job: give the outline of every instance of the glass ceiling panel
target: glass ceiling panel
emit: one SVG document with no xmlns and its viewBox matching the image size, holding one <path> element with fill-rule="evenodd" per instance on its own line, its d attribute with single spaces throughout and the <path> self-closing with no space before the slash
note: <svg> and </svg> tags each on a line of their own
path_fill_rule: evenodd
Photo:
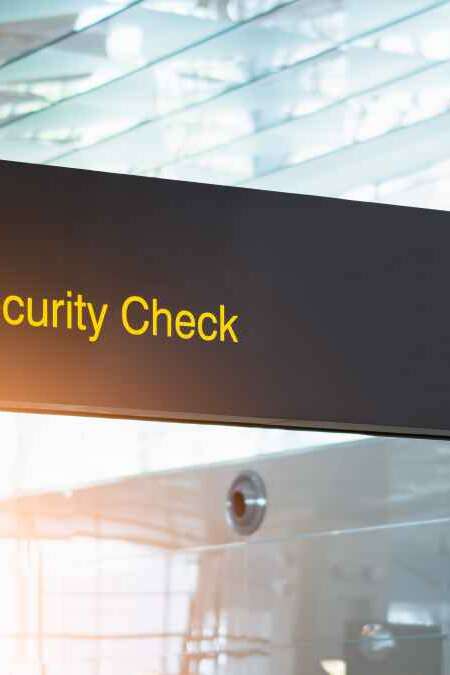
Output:
<svg viewBox="0 0 450 675">
<path fill-rule="evenodd" d="M 434 42 L 437 27 L 450 23 L 450 4 L 349 42 L 322 56 L 231 91 L 186 111 L 143 125 L 133 131 L 52 162 L 64 165 L 224 184 L 244 184 L 250 180 L 343 147 L 431 117 L 444 111 L 450 103 L 450 65 L 442 58 L 450 54 L 450 33 L 445 35 L 449 44 L 439 51 Z"/>
<path fill-rule="evenodd" d="M 71 34 L 105 18 L 121 12 L 128 7 L 137 4 L 144 0 L 97 0 L 94 6 L 92 0 L 24 0 L 8 1 L 4 0 L 0 3 L 0 67 L 36 50 L 50 43 L 62 40 Z"/>
<path fill-rule="evenodd" d="M 356 188 L 389 181 L 421 171 L 434 164 L 446 160 L 450 155 L 450 112 L 446 112 L 420 122 L 390 131 L 363 143 L 356 143 L 287 168 L 247 182 L 246 186 L 271 190 L 327 196 L 347 196 Z M 370 202 L 370 197 L 357 197 Z"/>
<path fill-rule="evenodd" d="M 0 156 L 6 159 L 37 162 L 58 161 L 65 165 L 124 172 L 151 173 L 183 157 L 180 148 L 187 148 L 188 155 L 215 146 L 326 105 L 359 88 L 369 74 L 375 84 L 422 66 L 434 58 L 417 48 L 412 28 L 400 44 L 374 44 L 349 45 L 347 41 L 369 28 L 378 28 L 380 23 L 399 19 L 406 13 L 421 12 L 417 20 L 430 31 L 438 29 L 422 10 L 448 3 L 419 0 L 398 0 L 394 3 L 367 0 L 363 3 L 352 0 L 311 0 L 293 2 L 255 19 L 222 31 L 224 20 L 203 18 L 185 12 L 157 12 L 158 2 L 147 2 L 68 40 L 46 55 L 42 52 L 0 71 L 0 87 L 29 86 L 35 76 L 54 78 L 39 105 L 47 108 L 8 125 L 8 120 L 21 112 L 7 111 L 0 135 Z M 108 55 L 106 45 L 115 31 L 134 26 L 143 31 L 144 39 L 136 41 L 149 50 L 142 59 L 159 60 L 149 67 L 119 63 Z M 185 45 L 196 40 L 202 42 L 174 55 L 161 56 L 161 49 L 179 50 L 182 40 Z M 164 130 L 150 127 L 158 120 L 162 121 Z M 185 119 L 172 117 L 177 111 L 184 111 Z M 202 38 L 219 30 L 220 34 L 210 39 Z M 54 102 L 69 95 L 73 97 L 59 103 Z M 79 148 L 85 148 L 80 153 L 69 155 Z M 258 4 L 249 2 L 247 11 Z M 82 94 L 72 94 L 80 86 Z M 345 70 L 352 71 L 350 82 Z M 300 64 L 309 59 L 303 70 Z"/>
<path fill-rule="evenodd" d="M 389 180 L 382 180 L 372 184 L 359 185 L 346 193 L 344 197 L 352 199 L 401 205 L 413 207 L 438 209 L 448 211 L 450 210 L 450 160 L 446 159 L 418 172 L 408 173 Z"/>
<path fill-rule="evenodd" d="M 450 61 L 431 67 L 420 69 L 408 77 L 372 89 L 367 93 L 351 96 L 342 103 L 328 106 L 316 114 L 292 119 L 219 149 L 198 155 L 191 160 L 165 167 L 160 173 L 165 177 L 234 184 L 249 184 L 260 187 L 271 174 L 314 158 L 354 144 L 361 144 L 371 139 L 440 115 L 450 108 Z M 423 153 L 424 158 L 432 146 Z"/>
<path fill-rule="evenodd" d="M 408 59 L 394 58 L 387 67 L 384 53 L 380 55 L 381 67 L 377 68 L 376 58 L 359 41 L 346 50 L 303 68 L 300 74 L 305 86 L 295 88 L 296 97 L 292 97 L 292 88 L 283 99 L 283 83 L 278 77 L 272 89 L 268 88 L 263 92 L 268 104 L 271 94 L 279 105 L 271 107 L 272 117 L 257 121 L 248 132 L 242 131 L 235 140 L 225 138 L 232 135 L 232 129 L 225 127 L 221 138 L 217 127 L 212 138 L 203 138 L 205 146 L 210 140 L 213 149 L 195 149 L 190 153 L 188 123 L 193 130 L 196 125 L 192 119 L 186 124 L 185 135 L 186 141 L 179 152 L 181 158 L 159 166 L 149 167 L 148 174 L 169 178 L 226 184 L 246 184 L 246 181 L 329 152 L 353 143 L 359 143 L 397 128 L 430 118 L 446 110 L 450 103 L 450 62 L 431 64 L 421 57 Z M 154 146 L 156 139 L 148 135 L 140 140 L 162 151 L 161 144 Z M 203 127 L 207 134 L 207 117 L 196 119 L 197 128 Z M 235 120 L 244 119 L 244 110 L 235 109 Z M 259 102 L 256 90 L 253 98 L 264 110 L 264 97 Z M 172 125 L 172 133 L 180 133 L 181 119 L 177 128 Z M 333 99 L 345 101 L 333 105 Z M 369 58 L 372 64 L 371 68 L 366 67 Z"/>
<path fill-rule="evenodd" d="M 58 102 L 96 89 L 109 82 L 124 78 L 127 74 L 142 70 L 152 63 L 189 47 L 229 28 L 240 19 L 242 12 L 247 8 L 246 14 L 252 14 L 251 2 L 244 2 L 234 21 L 228 13 L 218 11 L 219 2 L 207 4 L 209 12 L 188 11 L 187 3 L 177 3 L 182 7 L 186 5 L 184 13 L 151 9 L 158 3 L 141 0 L 129 1 L 129 8 L 123 7 L 112 16 L 105 19 L 105 11 L 112 13 L 110 4 L 104 0 L 105 5 L 89 5 L 75 17 L 70 35 L 0 68 L 0 122 L 4 123 L 30 113 L 44 109 Z M 280 0 L 266 0 L 253 8 L 253 13 L 260 13 L 280 4 Z M 143 91 L 150 95 L 147 80 Z M 174 9 L 174 3 L 169 2 L 166 10 Z"/>
</svg>

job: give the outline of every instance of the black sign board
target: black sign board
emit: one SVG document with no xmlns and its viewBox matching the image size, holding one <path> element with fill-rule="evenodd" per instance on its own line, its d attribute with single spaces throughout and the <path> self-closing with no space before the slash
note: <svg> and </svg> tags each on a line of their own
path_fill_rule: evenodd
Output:
<svg viewBox="0 0 450 675">
<path fill-rule="evenodd" d="M 311 197 L 13 163 L 1 162 L 0 327 L 0 408 L 7 409 L 162 419 L 448 436 L 450 432 L 450 215 L 446 213 Z"/>
</svg>

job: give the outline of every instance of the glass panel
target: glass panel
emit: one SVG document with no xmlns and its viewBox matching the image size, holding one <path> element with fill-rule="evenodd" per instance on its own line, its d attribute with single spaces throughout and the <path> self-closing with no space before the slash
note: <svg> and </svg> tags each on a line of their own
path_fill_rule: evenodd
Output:
<svg viewBox="0 0 450 675">
<path fill-rule="evenodd" d="M 371 201 L 373 192 L 370 185 L 393 181 L 403 176 L 420 171 L 431 164 L 447 159 L 450 152 L 450 115 L 446 112 L 416 123 L 390 131 L 363 143 L 354 143 L 345 147 L 310 160 L 247 182 L 248 186 L 266 189 L 329 196 L 345 196 Z M 363 185 L 363 195 L 359 197 L 357 189 Z M 336 166 L 340 166 L 340 171 L 336 173 Z"/>
<path fill-rule="evenodd" d="M 104 93 L 102 85 L 122 79 L 133 73 L 139 73 L 150 65 L 168 57 L 227 30 L 244 15 L 258 14 L 280 4 L 279 0 L 267 0 L 256 7 L 251 2 L 242 4 L 241 10 L 235 12 L 235 21 L 227 12 L 219 12 L 219 3 L 207 5 L 205 11 L 189 11 L 190 3 L 178 3 L 180 11 L 175 13 L 173 3 L 169 3 L 165 11 L 156 3 L 135 0 L 120 11 L 112 12 L 110 4 L 89 6 L 77 15 L 73 30 L 68 36 L 0 68 L 0 90 L 3 94 L 4 105 L 0 106 L 0 118 L 4 124 L 22 116 L 44 109 L 59 102 L 99 88 L 100 105 Z M 135 79 L 136 86 L 141 85 L 141 99 L 147 98 L 144 111 L 151 109 L 151 74 L 145 73 L 143 77 Z M 114 131 L 114 119 L 102 123 Z M 106 13 L 115 14 L 107 19 Z"/>
<path fill-rule="evenodd" d="M 249 578 L 248 602 L 249 610 L 247 634 L 255 655 L 248 657 L 253 666 L 268 675 L 281 669 L 289 675 L 327 673 L 334 675 L 441 675 L 450 673 L 447 651 L 449 624 L 448 560 L 450 527 L 445 523 L 349 534 L 275 544 L 266 543 L 249 547 L 247 566 L 254 571 Z"/>
<path fill-rule="evenodd" d="M 0 498 L 20 493 L 55 488 L 73 489 L 80 486 L 146 472 L 217 463 L 251 457 L 255 455 L 281 452 L 291 447 L 298 451 L 327 444 L 355 442 L 360 437 L 354 434 L 322 433 L 307 431 L 272 430 L 223 426 L 185 425 L 170 423 L 148 423 L 143 421 L 98 419 L 86 417 L 66 417 L 54 415 L 19 414 L 0 412 L 0 434 L 4 444 L 0 459 Z"/>
<path fill-rule="evenodd" d="M 17 2 L 2 2 L 0 6 L 0 68 L 52 43 L 58 42 L 72 34 L 101 21 L 105 18 L 119 13 L 129 6 L 134 5 L 144 0 L 97 0 L 94 6 L 91 0 L 41 0 L 37 3 L 32 0 L 21 0 Z"/>
<path fill-rule="evenodd" d="M 227 440 L 238 444 L 246 432 L 259 434 L 259 442 L 233 452 L 235 460 L 212 463 L 205 454 L 197 467 L 148 472 L 142 463 L 140 475 L 104 481 L 98 473 L 93 485 L 66 490 L 63 472 L 56 478 L 57 490 L 4 498 L 0 504 L 0 641 L 0 662 L 5 673 L 58 675 L 62 669 L 74 675 L 223 673 L 234 675 L 286 673 L 292 675 L 450 675 L 448 640 L 450 616 L 449 582 L 450 520 L 448 509 L 450 466 L 449 441 L 310 433 L 307 445 L 302 432 L 238 429 Z M 226 493 L 236 475 L 252 470 L 266 482 L 267 512 L 259 530 L 248 538 L 232 531 L 225 517 Z M 162 425 L 132 422 L 151 433 L 141 440 L 141 450 L 180 458 L 184 438 L 189 439 L 185 425 L 173 425 L 179 440 L 170 449 Z M 67 424 L 66 439 L 79 423 L 84 432 L 65 452 L 66 459 L 77 454 L 83 464 L 83 451 L 102 440 L 95 431 L 97 421 L 62 419 Z M 24 447 L 29 447 L 30 433 L 47 428 L 50 418 L 32 428 L 27 415 L 12 415 L 2 418 L 23 431 Z M 213 445 L 225 438 L 222 427 L 195 428 L 193 445 Z M 133 450 L 133 434 L 122 437 L 123 457 Z M 109 446 L 121 424 L 114 420 L 101 421 L 110 428 Z M 23 450 L 15 457 L 16 472 L 28 462 Z M 41 476 L 55 458 L 43 455 Z M 109 453 L 98 453 L 98 463 L 108 464 Z M 40 437 L 41 452 L 50 437 Z M 71 475 L 73 465 L 66 463 L 66 477 Z"/>
<path fill-rule="evenodd" d="M 278 78 L 273 87 L 260 88 L 268 103 L 272 95 L 283 108 L 268 107 L 273 119 L 259 120 L 251 130 L 230 141 L 225 141 L 226 125 L 223 137 L 214 141 L 215 149 L 193 151 L 190 158 L 168 162 L 145 173 L 169 178 L 254 187 L 271 187 L 272 175 L 266 186 L 266 176 L 289 167 L 353 144 L 362 143 L 370 139 L 439 115 L 448 109 L 450 102 L 450 62 L 430 66 L 429 62 L 394 60 L 390 71 L 385 65 L 377 70 L 373 54 L 361 57 L 358 42 L 355 47 L 299 70 L 299 79 L 314 83 L 315 92 L 309 97 L 298 87 L 284 88 L 288 95 L 283 100 L 283 82 Z M 188 124 L 193 121 L 186 116 L 176 121 L 179 136 L 184 132 L 186 140 L 179 154 L 189 154 Z M 75 163 L 79 157 L 92 162 L 96 154 L 87 151 L 73 155 Z M 104 158 L 108 147 L 113 151 L 118 142 L 105 145 L 98 153 Z M 155 142 L 148 132 L 140 132 L 141 142 Z M 253 101 L 264 110 L 262 95 L 258 101 L 258 91 L 253 91 Z M 203 120 L 196 119 L 198 129 L 203 121 L 206 132 L 208 115 L 204 114 Z M 328 97 L 320 92 L 327 86 L 334 90 Z M 275 177 L 280 190 L 286 189 L 282 179 Z M 344 75 L 345 85 L 340 86 L 339 73 Z M 333 99 L 344 99 L 343 103 L 333 105 Z M 293 90 L 298 95 L 298 106 L 292 96 Z M 236 106 L 234 119 L 238 119 L 239 110 Z M 329 80 L 320 79 L 321 71 Z M 216 120 L 215 133 L 220 133 Z M 245 120 L 242 108 L 240 117 Z M 274 118 L 278 111 L 279 119 Z M 369 61 L 374 67 L 368 67 Z"/>
<path fill-rule="evenodd" d="M 313 145 L 310 154 L 315 156 L 329 146 L 330 141 L 323 136 L 328 132 L 318 113 L 325 111 L 334 117 L 335 112 L 330 109 L 334 101 L 356 97 L 359 92 L 374 89 L 373 98 L 377 97 L 377 89 L 400 76 L 407 76 L 410 72 L 424 71 L 424 79 L 428 78 L 429 62 L 419 56 L 409 59 L 388 58 L 376 50 L 363 50 L 357 40 L 324 56 L 298 65 L 281 73 L 233 90 L 186 111 L 166 116 L 92 147 L 65 155 L 51 163 L 67 166 L 133 173 L 204 182 L 237 184 L 296 158 L 296 144 L 303 147 L 305 136 Z M 338 142 L 343 142 L 342 129 L 337 130 L 334 124 L 328 133 L 333 133 Z M 316 123 L 323 133 L 319 134 L 312 133 L 310 127 Z M 375 63 L 378 56 L 382 62 L 379 67 L 368 68 L 368 63 Z M 397 87 L 408 89 L 409 81 Z M 444 86 L 447 86 L 446 71 L 443 76 Z M 142 156 L 144 145 L 147 152 Z"/>
<path fill-rule="evenodd" d="M 390 180 L 381 180 L 375 183 L 363 185 L 359 185 L 348 192 L 344 196 L 350 199 L 375 201 L 385 203 L 415 207 L 437 209 L 446 211 L 450 210 L 450 193 L 448 188 L 450 177 L 450 164 L 447 159 L 417 172 L 406 170 L 404 175 L 400 175 Z"/>
<path fill-rule="evenodd" d="M 232 139 L 320 108 L 349 93 L 346 74 L 347 60 L 353 68 L 350 83 L 350 92 L 362 84 L 361 69 L 374 59 L 377 68 L 373 68 L 374 84 L 410 71 L 434 59 L 414 47 L 411 53 L 398 53 L 398 46 L 373 43 L 346 44 L 367 31 L 418 12 L 417 25 L 437 25 L 439 18 L 428 17 L 426 10 L 436 5 L 429 1 L 383 3 L 367 0 L 363 8 L 352 0 L 315 0 L 311 2 L 293 2 L 230 28 L 183 14 L 157 13 L 146 5 L 134 8 L 58 46 L 62 56 L 52 48 L 0 72 L 0 81 L 6 87 L 19 85 L 45 73 L 57 79 L 54 91 L 40 106 L 47 109 L 3 127 L 0 137 L 0 150 L 2 158 L 41 162 L 52 161 L 74 166 L 143 173 L 160 170 L 165 162 L 179 158 L 185 136 L 189 134 L 188 154 Z M 125 27 L 128 33 L 134 25 L 143 36 L 126 42 L 135 49 L 142 45 L 152 53 L 129 57 L 123 53 L 118 58 L 108 56 L 107 41 Z M 151 124 L 159 120 L 168 126 L 154 157 L 151 145 L 146 148 L 149 160 L 142 156 L 142 141 L 161 132 Z M 72 92 L 60 87 L 62 74 L 70 71 Z M 186 120 L 169 116 L 180 110 L 187 111 Z M 408 40 L 415 33 L 412 23 L 406 30 Z M 316 63 L 308 62 L 321 54 L 327 57 Z M 121 146 L 127 144 L 126 165 Z M 71 156 L 78 147 L 89 148 Z M 298 65 L 308 61 L 304 71 Z M 395 37 L 395 26 L 388 34 Z"/>
</svg>

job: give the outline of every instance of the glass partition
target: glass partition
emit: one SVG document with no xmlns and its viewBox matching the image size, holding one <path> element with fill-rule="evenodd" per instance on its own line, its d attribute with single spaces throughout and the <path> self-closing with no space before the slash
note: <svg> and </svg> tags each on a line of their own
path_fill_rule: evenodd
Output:
<svg viewBox="0 0 450 675">
<path fill-rule="evenodd" d="M 0 652 L 4 672 L 55 675 L 63 670 L 79 675 L 112 674 L 263 673 L 354 675 L 447 675 L 450 671 L 448 648 L 450 598 L 448 581 L 450 521 L 448 510 L 450 453 L 448 441 L 362 436 L 315 432 L 262 430 L 15 415 L 3 415 L 0 426 L 11 451 L 5 458 L 0 508 L 1 561 Z M 264 518 L 251 536 L 242 536 L 234 526 L 251 502 L 230 494 L 230 489 L 256 474 L 264 487 Z"/>
</svg>

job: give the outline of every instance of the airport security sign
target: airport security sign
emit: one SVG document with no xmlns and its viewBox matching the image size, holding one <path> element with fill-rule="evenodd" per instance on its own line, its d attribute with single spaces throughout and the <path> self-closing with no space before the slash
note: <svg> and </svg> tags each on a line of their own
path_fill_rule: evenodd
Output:
<svg viewBox="0 0 450 675">
<path fill-rule="evenodd" d="M 450 436 L 450 216 L 445 213 L 321 198 L 5 162 L 0 162 L 2 230 L 0 252 L 0 405 L 2 409 L 271 426 L 443 436 Z"/>
</svg>

